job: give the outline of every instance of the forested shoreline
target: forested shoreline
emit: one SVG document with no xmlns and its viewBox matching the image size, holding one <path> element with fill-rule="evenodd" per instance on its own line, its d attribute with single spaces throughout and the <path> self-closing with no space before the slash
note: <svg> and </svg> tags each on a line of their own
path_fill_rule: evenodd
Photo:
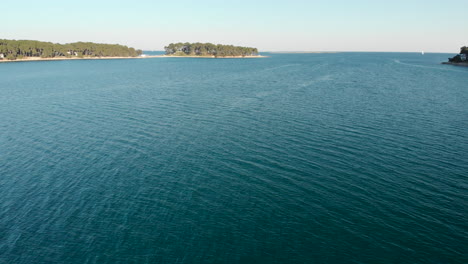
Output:
<svg viewBox="0 0 468 264">
<path fill-rule="evenodd" d="M 80 42 L 65 44 L 61 44 L 30 40 L 12 40 L 0 39 L 0 60 L 12 60 L 36 57 L 41 58 L 71 58 L 75 57 L 79 58 L 92 57 L 136 57 L 142 54 L 142 50 L 137 50 L 126 46 L 115 44 L 101 44 L 89 42 Z"/>
<path fill-rule="evenodd" d="M 167 56 L 203 56 L 226 57 L 237 57 L 254 56 L 258 56 L 258 52 L 257 48 L 236 46 L 230 45 L 215 44 L 209 43 L 172 43 L 165 47 L 164 48 Z"/>
<path fill-rule="evenodd" d="M 449 62 L 452 63 L 468 63 L 468 47 L 466 46 L 464 46 L 460 48 L 460 53 L 453 57 L 448 59 Z"/>
</svg>

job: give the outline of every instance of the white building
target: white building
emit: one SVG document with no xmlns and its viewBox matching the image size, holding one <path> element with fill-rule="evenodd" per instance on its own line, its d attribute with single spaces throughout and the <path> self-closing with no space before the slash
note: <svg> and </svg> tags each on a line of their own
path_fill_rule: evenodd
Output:
<svg viewBox="0 0 468 264">
<path fill-rule="evenodd" d="M 3 59 L 4 58 L 4 54 L 2 53 L 0 53 L 0 59 Z"/>
<path fill-rule="evenodd" d="M 467 61 L 467 57 L 466 54 L 460 54 L 460 57 L 462 61 Z"/>
</svg>

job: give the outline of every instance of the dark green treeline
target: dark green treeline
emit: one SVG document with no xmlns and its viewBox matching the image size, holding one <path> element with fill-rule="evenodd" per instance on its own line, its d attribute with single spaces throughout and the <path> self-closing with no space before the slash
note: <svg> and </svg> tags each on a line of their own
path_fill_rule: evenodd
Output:
<svg viewBox="0 0 468 264">
<path fill-rule="evenodd" d="M 166 55 L 187 56 L 213 56 L 217 57 L 234 56 L 255 56 L 259 54 L 257 48 L 235 46 L 231 45 L 226 45 L 207 43 L 172 43 L 165 47 Z"/>
<path fill-rule="evenodd" d="M 88 42 L 80 42 L 65 44 L 57 44 L 49 42 L 45 42 L 29 40 L 8 40 L 0 39 L 0 58 L 11 60 L 20 59 L 27 57 L 40 57 L 44 58 L 65 57 L 135 57 L 141 55 L 143 51 L 121 45 L 113 44 L 100 44 Z"/>
<path fill-rule="evenodd" d="M 466 46 L 464 46 L 460 48 L 460 53 L 452 58 L 449 58 L 449 62 L 459 63 L 462 62 L 467 62 L 468 60 L 468 47 Z"/>
</svg>

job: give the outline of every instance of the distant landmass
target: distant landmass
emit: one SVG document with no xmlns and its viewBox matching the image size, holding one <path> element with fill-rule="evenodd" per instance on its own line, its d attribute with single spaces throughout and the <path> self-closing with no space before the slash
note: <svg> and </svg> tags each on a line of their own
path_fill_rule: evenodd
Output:
<svg viewBox="0 0 468 264">
<path fill-rule="evenodd" d="M 164 48 L 167 56 L 181 56 L 204 57 L 258 57 L 258 52 L 257 48 L 236 46 L 230 45 L 226 45 L 207 43 L 172 43 Z"/>
<path fill-rule="evenodd" d="M 330 54 L 339 53 L 341 52 L 335 51 L 271 51 L 267 53 L 284 54 Z"/>
<path fill-rule="evenodd" d="M 199 57 L 222 58 L 252 58 L 263 57 L 258 54 L 257 48 L 207 43 L 172 43 L 165 47 L 165 55 L 143 54 L 143 51 L 122 45 L 114 44 L 103 44 L 88 42 L 81 42 L 62 44 L 32 40 L 12 40 L 0 39 L 0 62 L 19 61 L 54 60 L 91 59 L 110 59 L 133 58 L 177 57 Z"/>
<path fill-rule="evenodd" d="M 136 57 L 141 55 L 143 51 L 116 44 L 101 44 L 89 42 L 80 42 L 65 44 L 60 44 L 30 40 L 10 40 L 0 39 L 0 60 L 12 60 L 33 58 L 52 59 L 80 58 L 113 57 Z"/>
<path fill-rule="evenodd" d="M 462 66 L 468 66 L 468 47 L 466 46 L 464 46 L 460 48 L 460 53 L 453 57 L 448 59 L 448 62 L 444 62 L 443 64 L 448 64 Z"/>
</svg>

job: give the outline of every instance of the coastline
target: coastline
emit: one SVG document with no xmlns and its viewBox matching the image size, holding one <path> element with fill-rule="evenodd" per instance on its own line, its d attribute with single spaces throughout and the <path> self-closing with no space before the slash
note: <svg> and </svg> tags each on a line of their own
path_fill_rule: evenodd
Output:
<svg viewBox="0 0 468 264">
<path fill-rule="evenodd" d="M 53 61 L 74 60 L 102 60 L 123 59 L 142 59 L 151 58 L 162 57 L 159 55 L 153 55 L 155 56 L 134 57 L 85 57 L 81 58 L 75 57 L 68 58 L 66 57 L 50 58 L 30 57 L 21 59 L 11 60 L 0 60 L 0 63 L 17 62 L 41 61 Z"/>
<path fill-rule="evenodd" d="M 279 54 L 330 54 L 341 53 L 343 52 L 335 51 L 272 51 L 268 53 Z"/>
<path fill-rule="evenodd" d="M 441 64 L 451 65 L 455 66 L 468 67 L 468 62 L 461 62 L 457 63 L 453 62 L 442 62 Z"/>
<path fill-rule="evenodd" d="M 50 58 L 30 57 L 21 59 L 11 60 L 5 60 L 7 59 L 0 60 L 0 63 L 19 62 L 45 61 L 55 61 L 76 60 L 102 60 L 125 59 L 140 59 L 163 58 L 214 58 L 212 59 L 219 58 L 237 59 L 250 58 L 267 58 L 267 56 L 257 55 L 259 56 L 225 56 L 221 57 L 209 56 L 183 56 L 161 55 L 145 55 L 147 56 L 131 57 L 85 57 L 81 58 L 75 57 L 68 58 L 66 57 Z"/>
<path fill-rule="evenodd" d="M 247 58 L 245 59 L 254 58 L 267 58 L 268 56 L 259 55 L 253 56 L 221 56 L 217 57 L 213 56 L 206 55 L 208 56 L 203 56 L 189 55 L 185 56 L 169 55 L 160 55 L 160 57 L 169 58 L 209 58 L 214 58 L 212 59 L 218 58 L 236 59 L 240 59 Z"/>
</svg>

